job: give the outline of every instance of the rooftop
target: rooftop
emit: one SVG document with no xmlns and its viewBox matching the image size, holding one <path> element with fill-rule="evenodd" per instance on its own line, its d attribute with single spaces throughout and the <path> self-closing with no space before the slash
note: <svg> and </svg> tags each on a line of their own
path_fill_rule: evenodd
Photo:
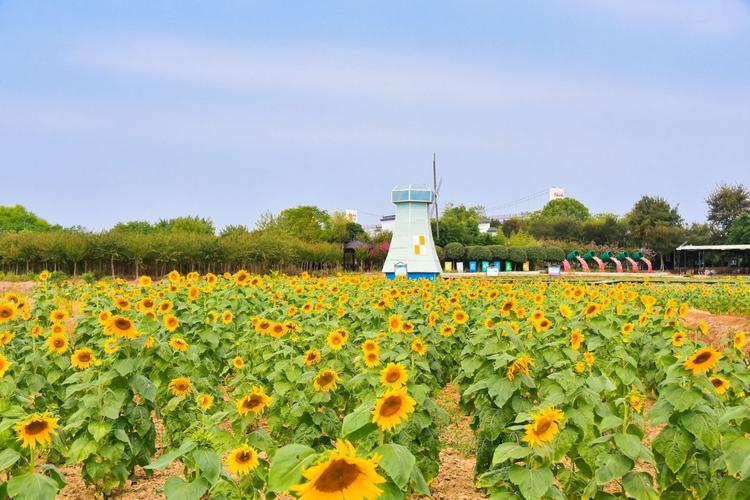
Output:
<svg viewBox="0 0 750 500">
<path fill-rule="evenodd" d="M 404 184 L 398 185 L 392 190 L 392 202 L 396 203 L 405 202 L 413 202 L 432 203 L 434 198 L 433 192 L 431 188 L 424 184 Z"/>
</svg>

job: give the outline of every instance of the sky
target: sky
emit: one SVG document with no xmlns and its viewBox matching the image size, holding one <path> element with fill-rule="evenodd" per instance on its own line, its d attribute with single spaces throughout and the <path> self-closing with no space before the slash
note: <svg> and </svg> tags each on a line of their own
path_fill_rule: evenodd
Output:
<svg viewBox="0 0 750 500">
<path fill-rule="evenodd" d="M 362 224 L 372 224 L 393 211 L 389 191 L 398 183 L 432 183 L 432 154 L 437 156 L 441 203 L 484 205 L 490 215 L 541 208 L 546 198 L 523 199 L 557 185 L 596 212 L 626 213 L 641 195 L 659 195 L 676 205 L 688 223 L 706 219 L 705 197 L 721 183 L 750 183 L 750 0 L 668 0 L 366 1 L 286 2 L 159 0 L 0 0 L 0 205 L 21 204 L 53 223 L 102 230 L 122 221 L 197 215 L 211 218 L 218 228 L 234 223 L 253 227 L 261 214 L 307 203 L 332 211 L 357 208 Z"/>
</svg>

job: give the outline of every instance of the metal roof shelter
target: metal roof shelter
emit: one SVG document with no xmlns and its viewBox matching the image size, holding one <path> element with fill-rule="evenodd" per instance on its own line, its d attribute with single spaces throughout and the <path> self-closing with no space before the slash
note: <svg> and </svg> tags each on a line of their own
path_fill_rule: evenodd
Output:
<svg viewBox="0 0 750 500">
<path fill-rule="evenodd" d="M 683 273 L 691 269 L 697 274 L 705 274 L 707 266 L 705 260 L 706 252 L 719 252 L 728 256 L 730 264 L 729 268 L 734 270 L 735 274 L 750 274 L 750 244 L 716 245 L 690 245 L 685 243 L 676 248 L 675 253 L 675 268 L 678 272 Z"/>
</svg>

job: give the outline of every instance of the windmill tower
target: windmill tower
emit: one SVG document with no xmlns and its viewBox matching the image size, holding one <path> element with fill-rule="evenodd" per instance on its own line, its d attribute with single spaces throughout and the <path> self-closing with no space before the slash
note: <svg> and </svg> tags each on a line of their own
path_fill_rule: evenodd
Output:
<svg viewBox="0 0 750 500">
<path fill-rule="evenodd" d="M 383 267 L 383 273 L 391 279 L 398 275 L 404 275 L 415 279 L 422 278 L 433 279 L 441 274 L 441 265 L 437 256 L 432 236 L 430 221 L 430 206 L 435 198 L 433 190 L 425 185 L 417 184 L 397 185 L 392 192 L 392 201 L 396 206 L 396 214 L 394 230 L 388 254 Z"/>
</svg>

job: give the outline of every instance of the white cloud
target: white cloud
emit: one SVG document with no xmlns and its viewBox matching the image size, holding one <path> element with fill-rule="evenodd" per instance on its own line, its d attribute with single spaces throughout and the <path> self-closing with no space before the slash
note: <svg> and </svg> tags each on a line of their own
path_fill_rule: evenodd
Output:
<svg viewBox="0 0 750 500">
<path fill-rule="evenodd" d="M 644 24 L 655 27 L 666 27 L 686 31 L 690 33 L 731 35 L 746 31 L 750 25 L 750 8 L 744 0 L 572 0 L 576 4 L 588 9 L 592 9 L 622 20 L 633 23 Z M 563 0 L 564 4 L 571 0 Z"/>
</svg>

